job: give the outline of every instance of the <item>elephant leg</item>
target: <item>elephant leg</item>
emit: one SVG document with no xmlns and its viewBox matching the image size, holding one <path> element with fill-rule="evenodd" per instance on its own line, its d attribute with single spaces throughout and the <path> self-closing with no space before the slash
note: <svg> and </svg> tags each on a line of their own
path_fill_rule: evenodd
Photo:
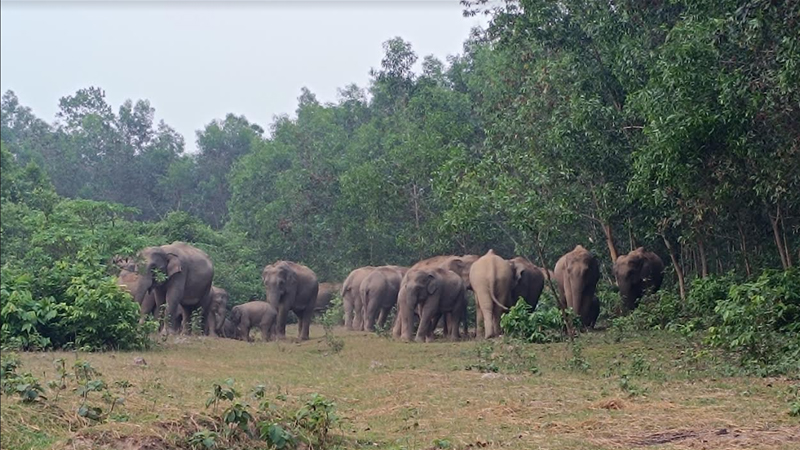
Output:
<svg viewBox="0 0 800 450">
<path fill-rule="evenodd" d="M 361 297 L 356 297 L 354 304 L 354 316 L 352 325 L 354 330 L 358 331 L 362 331 L 364 326 L 363 321 L 363 303 Z"/>
<path fill-rule="evenodd" d="M 394 323 L 392 332 L 393 338 L 397 339 L 401 339 L 402 329 L 402 321 L 403 323 L 402 311 L 398 303 L 398 308 Z"/>
<path fill-rule="evenodd" d="M 299 329 L 298 333 L 300 341 L 309 340 L 310 325 L 312 321 L 313 317 L 313 302 L 298 316 L 302 316 L 299 321 Z"/>
<path fill-rule="evenodd" d="M 495 306 L 493 302 L 489 299 L 488 304 L 479 304 L 479 309 L 484 329 L 484 337 L 488 339 L 495 336 L 494 324 L 493 309 Z"/>
<path fill-rule="evenodd" d="M 459 315 L 454 312 L 450 312 L 445 315 L 445 322 L 448 328 L 449 332 L 447 335 L 449 340 L 454 341 L 459 340 Z"/>
<path fill-rule="evenodd" d="M 242 317 L 241 321 L 240 321 L 238 329 L 239 339 L 244 340 L 248 342 L 252 342 L 252 338 L 250 336 L 250 323 L 248 318 Z"/>
<path fill-rule="evenodd" d="M 281 340 L 285 339 L 286 335 L 286 325 L 289 309 L 285 304 L 281 304 L 278 309 L 278 315 L 276 321 L 276 339 Z"/>
<path fill-rule="evenodd" d="M 430 335 L 431 331 L 430 329 L 434 326 L 433 319 L 436 314 L 438 307 L 438 302 L 431 299 L 428 299 L 421 311 L 420 321 L 415 340 L 418 342 L 427 342 L 431 339 Z"/>
<path fill-rule="evenodd" d="M 383 328 L 385 324 L 388 315 L 389 309 L 383 307 L 380 311 L 377 323 L 380 328 Z"/>
<path fill-rule="evenodd" d="M 484 334 L 484 325 L 483 314 L 479 304 L 476 300 L 476 339 L 481 339 Z"/>
<path fill-rule="evenodd" d="M 354 307 L 352 299 L 348 294 L 343 301 L 344 311 L 344 320 L 346 329 L 353 330 L 353 309 Z"/>
<path fill-rule="evenodd" d="M 185 286 L 185 277 L 183 273 L 178 273 L 169 279 L 167 283 L 165 299 L 167 306 L 167 314 L 168 324 L 162 333 L 166 334 L 177 331 L 176 322 L 175 320 L 181 300 L 183 299 Z M 157 297 L 157 303 L 159 300 Z"/>
</svg>

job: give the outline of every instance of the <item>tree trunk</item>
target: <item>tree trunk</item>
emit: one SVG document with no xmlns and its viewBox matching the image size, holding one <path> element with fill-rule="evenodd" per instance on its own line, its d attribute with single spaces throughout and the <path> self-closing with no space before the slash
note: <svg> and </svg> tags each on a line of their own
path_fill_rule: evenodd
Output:
<svg viewBox="0 0 800 450">
<path fill-rule="evenodd" d="M 789 249 L 787 237 L 786 234 L 785 217 L 782 213 L 780 219 L 781 225 L 784 251 L 786 256 L 786 262 L 788 267 L 793 267 L 793 263 L 791 253 Z"/>
<path fill-rule="evenodd" d="M 630 246 L 630 251 L 634 251 L 637 247 L 636 242 L 636 240 L 633 233 L 632 222 L 629 216 L 628 221 L 628 230 Z"/>
<path fill-rule="evenodd" d="M 780 217 L 780 210 L 778 207 L 776 215 L 774 218 L 771 214 L 767 213 L 771 224 L 776 245 L 778 250 L 781 261 L 782 266 L 784 270 L 788 268 L 788 264 L 786 256 L 786 252 L 781 238 L 778 221 Z"/>
<path fill-rule="evenodd" d="M 741 223 L 737 224 L 740 237 L 740 243 L 746 274 L 749 279 L 752 274 L 748 256 L 747 246 L 745 234 Z"/>
<path fill-rule="evenodd" d="M 705 278 L 708 277 L 708 271 L 707 258 L 704 245 L 703 239 L 699 236 L 697 239 L 698 250 L 700 261 L 701 278 Z"/>
<path fill-rule="evenodd" d="M 618 256 L 617 250 L 614 243 L 613 232 L 611 228 L 610 224 L 604 222 L 602 225 L 603 230 L 605 235 L 606 241 L 611 258 L 612 264 L 615 263 Z"/>
<path fill-rule="evenodd" d="M 684 278 L 683 271 L 679 262 L 676 257 L 674 249 L 666 236 L 667 235 L 662 235 L 665 244 L 669 252 L 670 258 L 676 273 L 678 279 L 680 298 L 681 296 L 682 301 L 686 301 L 685 287 L 685 283 Z"/>
</svg>

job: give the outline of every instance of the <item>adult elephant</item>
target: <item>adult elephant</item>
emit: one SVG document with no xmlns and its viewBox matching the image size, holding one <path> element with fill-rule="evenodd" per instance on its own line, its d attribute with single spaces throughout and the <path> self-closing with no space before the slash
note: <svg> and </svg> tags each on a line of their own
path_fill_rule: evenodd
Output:
<svg viewBox="0 0 800 450">
<path fill-rule="evenodd" d="M 521 297 L 534 310 L 537 305 L 545 284 L 545 280 L 543 271 L 532 263 L 526 258 L 519 256 L 509 260 L 514 274 L 511 303 L 515 303 Z"/>
<path fill-rule="evenodd" d="M 214 271 L 213 264 L 206 253 L 186 243 L 177 241 L 170 244 L 161 246 L 147 247 L 140 252 L 139 257 L 144 270 L 141 275 L 146 291 L 154 293 L 155 301 L 155 315 L 158 316 L 158 309 L 162 304 L 167 304 L 167 315 L 171 320 L 162 330 L 165 335 L 174 330 L 178 311 L 182 308 L 190 315 L 196 308 L 202 308 L 204 327 L 208 320 L 211 298 L 210 294 Z M 184 330 L 188 330 L 188 321 L 184 321 Z"/>
<path fill-rule="evenodd" d="M 319 284 L 319 287 L 314 309 L 315 314 L 323 314 L 329 307 L 334 295 L 340 291 L 342 287 L 342 283 L 334 283 L 324 282 Z"/>
<path fill-rule="evenodd" d="M 366 276 L 376 268 L 372 266 L 365 266 L 356 269 L 351 272 L 345 280 L 342 286 L 341 295 L 343 303 L 345 318 L 344 316 L 345 325 L 348 330 L 354 330 L 361 331 L 363 328 L 363 321 L 362 317 L 363 311 L 363 305 L 360 292 L 360 286 Z"/>
<path fill-rule="evenodd" d="M 277 312 L 276 330 L 278 339 L 284 339 L 287 319 L 290 310 L 296 314 L 299 320 L 298 329 L 298 336 L 300 340 L 308 340 L 310 325 L 313 315 L 319 287 L 316 275 L 311 269 L 303 265 L 288 261 L 278 261 L 265 267 L 262 272 L 262 281 L 266 291 L 266 300 Z"/>
<path fill-rule="evenodd" d="M 225 336 L 241 340 L 252 342 L 249 331 L 253 328 L 257 328 L 261 331 L 262 339 L 268 342 L 273 333 L 278 313 L 272 305 L 264 301 L 257 300 L 232 307 L 230 319 L 227 319 L 223 328 Z"/>
<path fill-rule="evenodd" d="M 411 268 L 416 269 L 442 268 L 453 271 L 461 277 L 466 289 L 470 290 L 472 289 L 469 275 L 472 264 L 479 259 L 480 256 L 467 254 L 469 255 L 442 255 L 422 260 L 414 264 Z"/>
<path fill-rule="evenodd" d="M 121 289 L 131 295 L 134 301 L 140 305 L 141 318 L 140 323 L 144 322 L 147 315 L 153 315 L 157 317 L 158 312 L 154 293 L 148 289 L 144 282 L 144 278 L 138 273 L 138 267 L 134 259 L 129 257 L 125 257 L 115 256 L 112 260 L 112 264 L 121 269 L 115 281 Z"/>
<path fill-rule="evenodd" d="M 432 329 L 435 325 L 434 320 L 437 315 L 444 314 L 448 326 L 450 339 L 455 340 L 459 338 L 458 324 L 465 309 L 464 304 L 466 300 L 465 294 L 466 290 L 462 278 L 453 272 L 439 267 L 431 269 L 410 269 L 403 278 L 398 296 L 398 312 L 393 331 L 395 337 L 408 341 L 412 340 L 414 312 L 419 307 L 419 324 L 416 335 L 416 341 L 422 341 L 429 342 L 432 338 Z"/>
<path fill-rule="evenodd" d="M 360 295 L 363 306 L 363 318 L 365 331 L 374 331 L 376 320 L 380 328 L 384 326 L 389 313 L 396 304 L 402 278 L 409 269 L 401 266 L 382 266 L 376 268 L 365 277 L 360 286 Z"/>
<path fill-rule="evenodd" d="M 500 315 L 512 306 L 512 299 L 511 292 L 514 285 L 514 272 L 510 263 L 496 254 L 493 250 L 489 250 L 486 254 L 480 257 L 472 266 L 470 272 L 470 278 L 476 301 L 476 336 L 480 336 L 481 322 L 484 328 L 484 338 L 491 338 L 500 335 Z"/>
<path fill-rule="evenodd" d="M 626 311 L 631 311 L 637 307 L 640 299 L 649 290 L 654 292 L 660 289 L 663 279 L 664 264 L 661 258 L 654 253 L 640 247 L 627 254 L 618 257 L 613 267 L 613 271 L 619 290 L 623 306 Z"/>
<path fill-rule="evenodd" d="M 572 251 L 562 256 L 556 263 L 554 272 L 559 292 L 559 304 L 562 309 L 569 308 L 573 309 L 581 319 L 583 326 L 589 326 L 592 322 L 592 302 L 595 295 L 596 286 L 600 276 L 599 263 L 596 257 L 582 246 L 578 244 Z"/>
</svg>

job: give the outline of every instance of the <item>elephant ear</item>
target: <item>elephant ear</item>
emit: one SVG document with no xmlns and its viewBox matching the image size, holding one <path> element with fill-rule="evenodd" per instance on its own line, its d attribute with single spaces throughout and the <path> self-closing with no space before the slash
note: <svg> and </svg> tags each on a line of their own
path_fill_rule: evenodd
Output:
<svg viewBox="0 0 800 450">
<path fill-rule="evenodd" d="M 167 272 L 167 276 L 170 277 L 182 271 L 182 267 L 181 264 L 180 259 L 177 254 L 169 253 L 168 256 Z"/>
<path fill-rule="evenodd" d="M 433 295 L 438 289 L 439 287 L 439 283 L 437 278 L 432 274 L 428 274 L 428 276 L 427 291 L 429 295 Z"/>
</svg>

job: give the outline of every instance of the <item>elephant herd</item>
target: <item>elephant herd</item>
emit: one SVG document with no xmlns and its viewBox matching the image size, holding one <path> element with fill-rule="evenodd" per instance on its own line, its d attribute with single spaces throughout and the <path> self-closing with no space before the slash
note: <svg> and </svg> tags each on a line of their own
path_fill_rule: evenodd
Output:
<svg viewBox="0 0 800 450">
<path fill-rule="evenodd" d="M 234 306 L 226 319 L 228 293 L 213 284 L 214 266 L 206 253 L 186 243 L 176 242 L 168 245 L 144 248 L 135 258 L 115 258 L 114 262 L 119 269 L 118 284 L 130 293 L 141 308 L 142 319 L 151 314 L 158 319 L 163 305 L 168 319 L 161 333 L 177 332 L 179 325 L 187 333 L 192 312 L 201 309 L 204 334 L 249 340 L 251 328 L 260 329 L 263 340 L 284 339 L 289 310 L 298 317 L 298 339 L 307 340 L 313 315 L 327 309 L 336 293 L 340 293 L 344 309 L 344 322 L 347 329 L 369 331 L 384 327 L 392 310 L 397 308 L 391 334 L 397 339 L 429 342 L 440 324 L 447 339 L 456 340 L 467 335 L 467 312 L 468 292 L 473 292 L 476 314 L 476 336 L 490 338 L 501 335 L 500 317 L 521 298 L 534 309 L 548 280 L 556 282 L 559 308 L 572 309 L 579 317 L 584 327 L 594 327 L 601 306 L 595 292 L 600 276 L 600 263 L 593 254 L 579 245 L 558 260 L 553 272 L 546 271 L 520 256 L 506 260 L 492 250 L 483 255 L 460 255 L 437 256 L 420 261 L 410 267 L 390 265 L 361 267 L 352 271 L 342 284 L 318 282 L 316 274 L 306 266 L 291 261 L 278 261 L 263 268 L 261 276 L 266 298 Z M 664 266 L 658 255 L 640 248 L 618 258 L 613 269 L 625 311 L 633 310 L 645 292 L 659 290 L 662 281 Z"/>
</svg>

